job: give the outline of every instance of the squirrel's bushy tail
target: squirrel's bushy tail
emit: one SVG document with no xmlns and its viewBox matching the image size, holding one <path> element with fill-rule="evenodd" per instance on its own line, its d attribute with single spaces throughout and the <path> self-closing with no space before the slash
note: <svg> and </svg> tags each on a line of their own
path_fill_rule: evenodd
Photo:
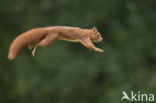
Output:
<svg viewBox="0 0 156 103">
<path fill-rule="evenodd" d="M 38 41 L 42 38 L 47 34 L 47 29 L 41 28 L 37 28 L 39 29 L 33 29 L 20 35 L 15 39 L 14 40 L 10 46 L 8 55 L 8 59 L 12 60 L 16 58 L 21 50 L 26 46 L 30 45 L 28 44 L 33 44 L 33 43 Z"/>
<path fill-rule="evenodd" d="M 14 40 L 10 46 L 8 55 L 8 59 L 12 60 L 16 58 L 21 50 L 25 47 L 27 43 L 26 42 L 23 37 L 23 35 L 18 36 L 15 40 Z"/>
</svg>

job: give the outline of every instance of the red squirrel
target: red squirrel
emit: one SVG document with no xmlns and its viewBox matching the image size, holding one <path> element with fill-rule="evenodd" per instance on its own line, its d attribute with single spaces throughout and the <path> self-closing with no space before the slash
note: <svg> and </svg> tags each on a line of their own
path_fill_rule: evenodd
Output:
<svg viewBox="0 0 156 103">
<path fill-rule="evenodd" d="M 65 40 L 75 42 L 79 42 L 86 47 L 96 51 L 97 52 L 102 52 L 104 51 L 100 49 L 95 46 L 92 42 L 99 42 L 103 40 L 101 36 L 96 27 L 94 27 L 91 29 L 82 29 L 77 27 L 59 26 L 49 26 L 51 27 L 46 27 L 36 28 L 29 30 L 23 33 L 16 38 L 14 40 L 11 44 L 8 55 L 8 58 L 11 60 L 15 59 L 18 55 L 21 50 L 25 47 L 27 46 L 30 49 L 34 48 L 32 52 L 32 55 L 35 56 L 36 51 L 38 47 L 44 47 L 48 46 L 52 44 L 58 40 Z"/>
</svg>

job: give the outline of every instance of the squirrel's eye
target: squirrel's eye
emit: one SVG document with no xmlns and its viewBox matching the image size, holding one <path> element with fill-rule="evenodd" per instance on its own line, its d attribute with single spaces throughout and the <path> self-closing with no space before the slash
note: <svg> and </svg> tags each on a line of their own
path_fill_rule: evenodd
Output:
<svg viewBox="0 0 156 103">
<path fill-rule="evenodd" d="M 98 34 L 97 34 L 96 33 L 97 37 L 101 36 Z"/>
</svg>

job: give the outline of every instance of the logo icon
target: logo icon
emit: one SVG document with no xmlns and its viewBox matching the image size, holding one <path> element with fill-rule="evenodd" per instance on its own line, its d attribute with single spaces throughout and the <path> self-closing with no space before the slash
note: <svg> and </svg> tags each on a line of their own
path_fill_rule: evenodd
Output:
<svg viewBox="0 0 156 103">
<path fill-rule="evenodd" d="M 122 101 L 124 99 L 131 101 L 126 92 L 124 91 L 122 92 L 123 96 L 121 100 Z"/>
</svg>

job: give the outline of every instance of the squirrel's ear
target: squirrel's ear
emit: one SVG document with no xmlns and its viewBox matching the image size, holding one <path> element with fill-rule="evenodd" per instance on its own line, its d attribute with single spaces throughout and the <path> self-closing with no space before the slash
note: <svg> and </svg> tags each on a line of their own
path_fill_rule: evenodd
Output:
<svg viewBox="0 0 156 103">
<path fill-rule="evenodd" d="M 95 27 L 91 28 L 94 30 L 92 31 L 97 31 L 97 28 Z"/>
</svg>

